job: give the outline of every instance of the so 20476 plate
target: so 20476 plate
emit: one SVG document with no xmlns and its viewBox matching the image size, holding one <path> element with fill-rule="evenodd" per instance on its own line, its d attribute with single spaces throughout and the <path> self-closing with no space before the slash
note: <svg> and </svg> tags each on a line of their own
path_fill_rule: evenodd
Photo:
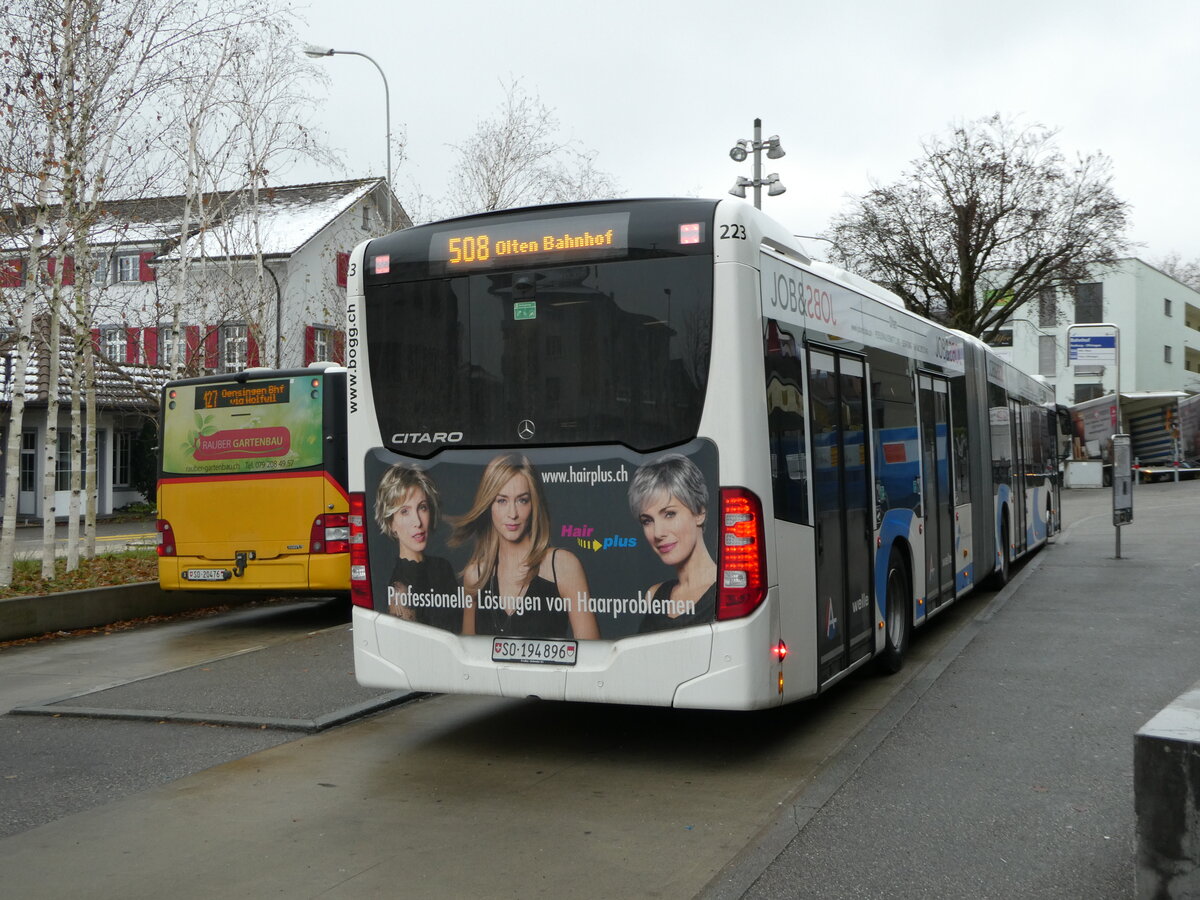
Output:
<svg viewBox="0 0 1200 900">
<path fill-rule="evenodd" d="M 574 640 L 559 640 L 508 638 L 495 637 L 492 643 L 492 660 L 496 662 L 568 665 L 575 665 L 577 658 L 578 642 Z"/>
<path fill-rule="evenodd" d="M 232 572 L 230 570 L 221 568 L 194 568 L 190 569 L 186 569 L 181 573 L 184 579 L 190 581 L 224 581 L 232 578 Z"/>
</svg>

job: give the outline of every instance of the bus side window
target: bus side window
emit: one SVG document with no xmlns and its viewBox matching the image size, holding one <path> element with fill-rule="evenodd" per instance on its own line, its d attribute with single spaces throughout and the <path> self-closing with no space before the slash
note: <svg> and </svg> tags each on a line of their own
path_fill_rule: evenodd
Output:
<svg viewBox="0 0 1200 900">
<path fill-rule="evenodd" d="M 766 381 L 769 437 L 775 518 L 800 524 L 811 524 L 808 502 L 807 451 L 803 367 L 794 337 L 778 328 L 778 322 L 768 321 L 766 344 Z"/>
<path fill-rule="evenodd" d="M 960 375 L 950 380 L 953 467 L 954 479 L 954 504 L 959 505 L 971 502 L 970 480 L 971 453 L 968 439 L 967 422 L 967 405 L 965 376 Z"/>
</svg>

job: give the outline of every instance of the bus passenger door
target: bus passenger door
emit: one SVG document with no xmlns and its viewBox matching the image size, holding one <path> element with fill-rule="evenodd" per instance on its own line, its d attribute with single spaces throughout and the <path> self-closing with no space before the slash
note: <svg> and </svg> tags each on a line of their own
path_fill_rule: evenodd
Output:
<svg viewBox="0 0 1200 900">
<path fill-rule="evenodd" d="M 1010 399 L 1009 408 L 1012 469 L 1011 492 L 1014 519 L 1010 532 L 1010 540 L 1013 556 L 1023 553 L 1027 547 L 1027 477 L 1029 461 L 1025 452 L 1025 423 L 1021 404 L 1016 400 Z"/>
<path fill-rule="evenodd" d="M 810 406 L 812 422 L 814 521 L 816 528 L 816 573 L 819 665 L 818 682 L 824 682 L 874 650 L 873 578 L 873 490 L 867 429 L 868 396 L 865 363 L 859 358 L 817 349 L 809 353 Z"/>
<path fill-rule="evenodd" d="M 954 597 L 954 532 L 950 448 L 951 430 L 948 380 L 923 373 L 918 375 L 922 470 L 922 507 L 924 523 L 926 575 L 926 614 Z"/>
</svg>

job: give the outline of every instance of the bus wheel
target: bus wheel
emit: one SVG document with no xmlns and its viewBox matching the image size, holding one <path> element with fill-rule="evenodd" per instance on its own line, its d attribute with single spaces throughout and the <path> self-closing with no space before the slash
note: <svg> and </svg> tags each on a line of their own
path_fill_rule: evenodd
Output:
<svg viewBox="0 0 1200 900">
<path fill-rule="evenodd" d="M 1008 583 L 1010 574 L 1010 561 L 1009 528 L 1007 518 L 1004 518 L 1001 529 L 1000 552 L 1000 560 L 999 565 L 993 572 L 990 580 L 993 590 L 1000 590 Z"/>
<path fill-rule="evenodd" d="M 879 660 L 879 670 L 886 674 L 894 674 L 902 668 L 910 640 L 912 627 L 911 603 L 912 599 L 911 583 L 903 554 L 893 548 L 889 557 L 886 582 L 886 646 Z"/>
</svg>

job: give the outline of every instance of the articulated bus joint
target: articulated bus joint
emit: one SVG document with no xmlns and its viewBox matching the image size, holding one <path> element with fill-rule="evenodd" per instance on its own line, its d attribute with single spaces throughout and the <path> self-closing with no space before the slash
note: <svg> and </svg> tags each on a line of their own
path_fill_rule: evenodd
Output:
<svg viewBox="0 0 1200 900">
<path fill-rule="evenodd" d="M 242 577 L 247 566 L 247 562 L 256 558 L 256 552 L 252 550 L 246 551 L 235 551 L 235 565 L 233 569 L 233 575 L 236 577 Z"/>
</svg>

